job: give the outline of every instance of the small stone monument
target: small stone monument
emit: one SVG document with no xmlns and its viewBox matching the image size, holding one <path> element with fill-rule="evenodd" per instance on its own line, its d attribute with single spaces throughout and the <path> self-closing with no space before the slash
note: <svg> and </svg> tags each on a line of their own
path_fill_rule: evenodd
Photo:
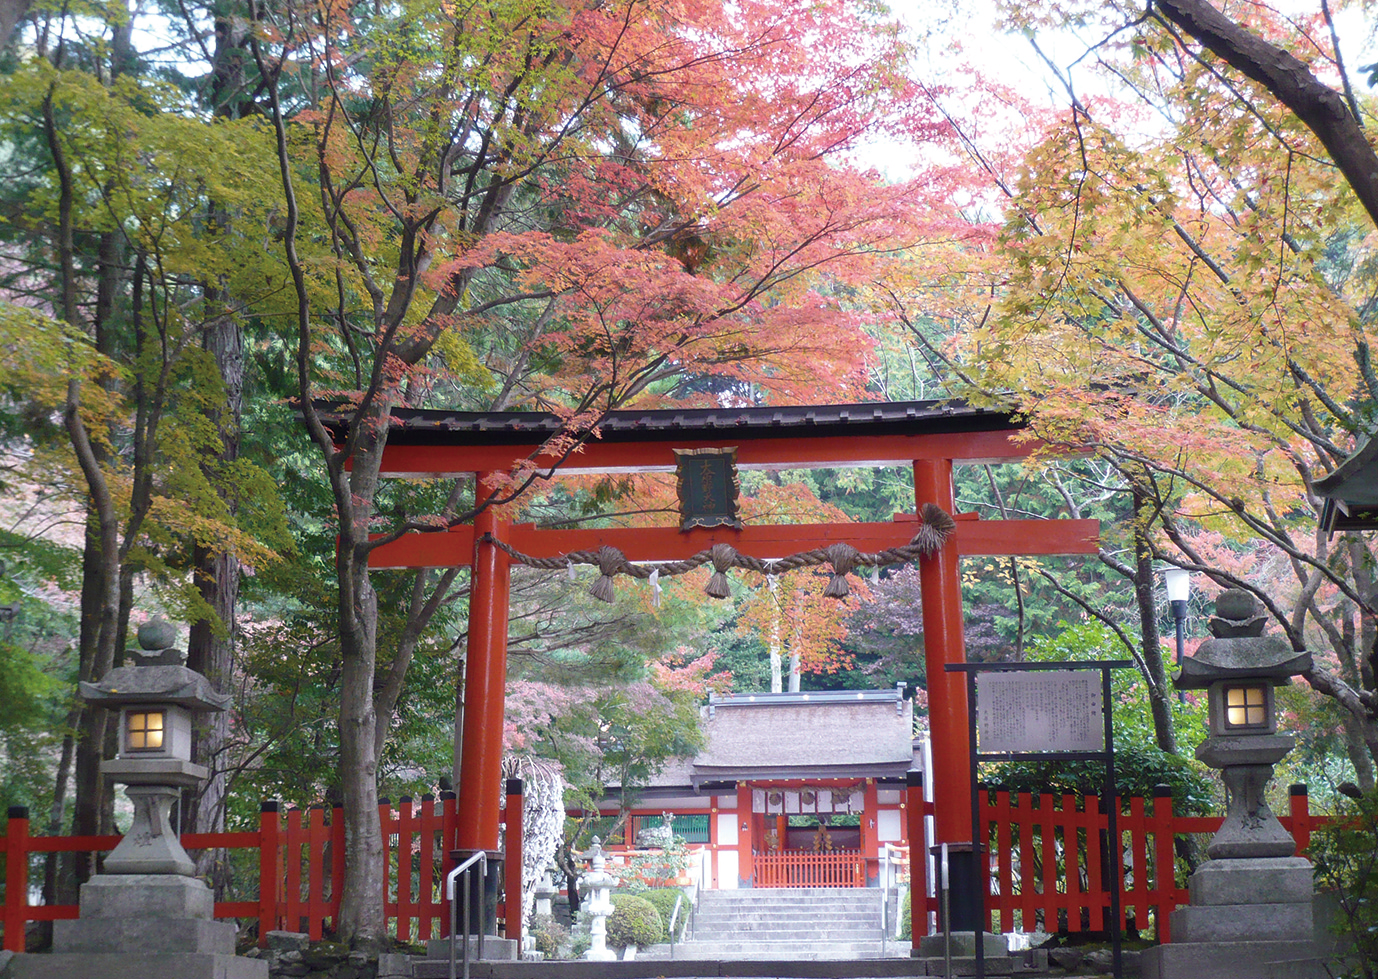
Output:
<svg viewBox="0 0 1378 979">
<path fill-rule="evenodd" d="M 590 931 L 591 945 L 584 958 L 593 961 L 614 961 L 617 955 L 606 946 L 607 919 L 615 910 L 610 898 L 611 889 L 617 882 L 616 878 L 605 872 L 605 861 L 600 838 L 594 837 L 590 852 L 591 872 L 580 877 L 579 887 L 588 893 L 587 910 L 590 916 Z"/>
<path fill-rule="evenodd" d="M 638 831 L 635 841 L 638 848 L 664 848 L 672 845 L 674 836 L 673 825 L 675 817 L 674 813 L 663 811 L 661 823 L 655 826 L 643 828 Z"/>
<path fill-rule="evenodd" d="M 141 650 L 129 650 L 130 664 L 113 669 L 98 683 L 80 683 L 80 695 L 90 704 L 119 711 L 119 750 L 115 759 L 102 763 L 102 772 L 113 781 L 124 784 L 135 809 L 131 828 L 105 862 L 103 872 L 81 886 L 79 919 L 54 922 L 53 954 L 16 956 L 8 974 L 23 979 L 89 979 L 97 976 L 148 979 L 268 979 L 268 962 L 235 956 L 235 924 L 213 919 L 213 894 L 205 882 L 192 876 L 195 866 L 183 849 L 168 814 L 182 787 L 194 787 L 207 777 L 207 769 L 191 762 L 192 711 L 224 711 L 230 698 L 213 690 L 205 677 L 181 664 L 181 652 L 173 648 L 175 633 L 171 625 L 156 619 L 137 630 Z"/>
<path fill-rule="evenodd" d="M 551 870 L 548 865 L 543 872 L 540 882 L 534 888 L 535 902 L 535 916 L 550 916 L 552 912 L 552 899 L 559 895 L 559 889 L 554 886 Z"/>
<path fill-rule="evenodd" d="M 1295 842 L 1270 809 L 1263 794 L 1276 764 L 1294 747 L 1293 737 L 1278 734 L 1273 689 L 1312 667 L 1310 653 L 1294 651 L 1284 638 L 1263 636 L 1266 618 L 1252 593 L 1232 588 L 1221 594 L 1209 626 L 1214 638 L 1202 642 L 1194 657 L 1185 660 L 1173 684 L 1180 689 L 1207 690 L 1209 737 L 1196 749 L 1197 759 L 1220 771 L 1226 792 L 1227 816 L 1206 850 L 1210 858 L 1189 879 L 1190 906 L 1173 912 L 1171 922 L 1172 942 L 1144 952 L 1144 979 L 1257 979 L 1270 974 L 1270 963 L 1289 963 L 1287 976 L 1326 975 L 1315 958 L 1312 866 L 1306 859 L 1294 856 Z"/>
</svg>

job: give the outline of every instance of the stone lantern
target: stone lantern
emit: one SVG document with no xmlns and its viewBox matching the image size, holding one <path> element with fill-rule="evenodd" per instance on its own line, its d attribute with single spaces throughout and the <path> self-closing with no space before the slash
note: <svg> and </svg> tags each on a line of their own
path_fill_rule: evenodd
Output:
<svg viewBox="0 0 1378 979">
<path fill-rule="evenodd" d="M 583 958 L 594 961 L 613 961 L 617 957 L 606 945 L 607 920 L 615 910 L 610 898 L 611 890 L 617 883 L 617 879 L 605 871 L 606 861 L 600 839 L 594 836 L 589 854 L 591 858 L 591 871 L 580 878 L 578 886 L 589 895 L 586 907 L 589 917 L 591 945 Z"/>
<path fill-rule="evenodd" d="M 1311 668 L 1311 654 L 1294 650 L 1284 638 L 1263 636 L 1266 617 L 1252 593 L 1232 589 L 1221 594 L 1209 626 L 1214 638 L 1202 642 L 1194 656 L 1185 660 L 1173 683 L 1181 690 L 1207 690 L 1209 735 L 1196 750 L 1198 760 L 1220 771 L 1226 792 L 1226 817 L 1207 849 L 1210 858 L 1189 879 L 1190 906 L 1172 912 L 1172 943 L 1147 950 L 1143 962 L 1145 979 L 1196 979 L 1207 974 L 1215 979 L 1252 979 L 1269 973 L 1269 963 L 1289 961 L 1302 970 L 1287 974 L 1322 975 L 1314 959 L 1313 872 L 1308 860 L 1293 855 L 1297 845 L 1268 806 L 1264 793 L 1275 766 L 1293 747 L 1294 738 L 1278 733 L 1274 689 Z"/>
<path fill-rule="evenodd" d="M 1277 763 L 1294 747 L 1294 738 L 1278 734 L 1274 687 L 1290 683 L 1290 677 L 1311 669 L 1311 654 L 1294 651 L 1284 638 L 1262 635 L 1266 619 L 1254 597 L 1244 590 L 1228 590 L 1220 596 L 1210 627 L 1214 638 L 1201 643 L 1194 657 L 1186 659 L 1174 683 L 1180 690 L 1207 689 L 1209 737 L 1197 748 L 1197 759 L 1220 771 L 1226 789 L 1227 813 L 1224 822 L 1208 847 L 1210 858 L 1291 857 L 1296 844 L 1266 804 L 1263 793 Z"/>
<path fill-rule="evenodd" d="M 90 979 L 94 977 L 138 976 L 142 979 L 268 979 L 268 962 L 235 956 L 236 924 L 214 920 L 214 895 L 205 882 L 193 876 L 195 870 L 168 816 L 183 787 L 196 787 L 207 777 L 207 769 L 191 762 L 193 712 L 224 710 L 230 698 L 214 691 L 205 677 L 181 664 L 181 653 L 172 648 L 175 631 L 167 622 L 155 621 L 138 629 L 140 649 L 128 651 L 129 664 L 111 670 L 97 683 L 80 683 L 80 694 L 88 703 L 118 711 L 119 749 L 115 758 L 102 764 L 103 775 L 123 785 L 135 808 L 131 829 L 105 860 L 103 871 L 81 885 L 79 918 L 54 922 L 53 953 L 16 956 L 5 975 L 14 979 Z"/>
<path fill-rule="evenodd" d="M 90 704 L 119 711 L 117 756 L 102 763 L 102 773 L 116 783 L 122 783 L 135 808 L 131 829 L 104 863 L 105 874 L 195 874 L 194 864 L 186 854 L 168 817 L 183 787 L 196 787 L 207 778 L 209 770 L 192 762 L 192 711 L 224 711 L 230 696 L 214 691 L 205 677 L 181 664 L 181 652 L 173 648 L 174 631 L 170 624 L 156 620 L 139 628 L 138 637 L 142 649 L 128 651 L 132 664 L 111 669 L 99 683 L 80 683 L 80 694 Z"/>
</svg>

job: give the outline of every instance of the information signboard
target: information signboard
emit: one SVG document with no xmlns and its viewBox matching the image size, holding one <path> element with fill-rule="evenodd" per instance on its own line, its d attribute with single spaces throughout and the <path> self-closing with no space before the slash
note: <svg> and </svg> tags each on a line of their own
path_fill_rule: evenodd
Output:
<svg viewBox="0 0 1378 979">
<path fill-rule="evenodd" d="M 1067 752 L 1099 752 L 1104 750 L 1101 677 L 1098 669 L 1058 671 L 978 673 L 976 677 L 978 750 L 981 754 Z"/>
</svg>

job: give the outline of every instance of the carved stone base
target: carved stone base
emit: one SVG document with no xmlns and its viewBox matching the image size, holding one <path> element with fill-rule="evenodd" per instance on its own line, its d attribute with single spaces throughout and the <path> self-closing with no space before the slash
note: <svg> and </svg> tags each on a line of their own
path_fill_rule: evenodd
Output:
<svg viewBox="0 0 1378 979">
<path fill-rule="evenodd" d="M 1226 791 L 1227 812 L 1223 823 L 1207 848 L 1209 858 L 1216 859 L 1261 858 L 1280 858 L 1293 856 L 1296 848 L 1295 840 L 1280 823 L 1265 801 L 1264 791 L 1273 774 L 1273 764 L 1229 765 L 1221 771 Z"/>
<path fill-rule="evenodd" d="M 171 874 L 189 876 L 195 875 L 195 865 L 183 848 L 169 818 L 170 807 L 181 795 L 176 787 L 158 785 L 126 785 L 125 792 L 135 806 L 132 826 L 105 861 L 103 873 L 118 875 L 144 875 Z"/>
</svg>

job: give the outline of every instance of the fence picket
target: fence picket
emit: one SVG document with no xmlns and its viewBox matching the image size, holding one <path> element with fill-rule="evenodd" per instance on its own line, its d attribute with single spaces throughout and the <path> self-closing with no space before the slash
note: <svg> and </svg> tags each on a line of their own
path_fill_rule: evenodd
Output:
<svg viewBox="0 0 1378 979">
<path fill-rule="evenodd" d="M 995 827 L 997 874 L 997 887 L 1002 908 L 1013 908 L 1014 880 L 1011 844 L 1011 813 L 1008 790 L 998 790 L 996 794 L 996 802 L 994 815 Z M 1013 925 L 1012 911 L 1002 911 L 1002 926 L 1005 914 L 1010 914 Z"/>
<path fill-rule="evenodd" d="M 285 869 L 285 896 L 282 916 L 285 920 L 287 930 L 297 932 L 302 931 L 302 920 L 305 916 L 305 911 L 301 888 L 302 852 L 303 835 L 301 829 L 301 810 L 294 807 L 287 811 L 285 846 L 286 850 Z"/>
<path fill-rule="evenodd" d="M 342 808 L 333 808 L 331 814 L 330 829 L 331 851 L 331 890 L 330 911 L 332 923 L 337 926 L 339 922 L 344 880 L 345 856 L 345 822 Z"/>
<path fill-rule="evenodd" d="M 327 916 L 327 906 L 324 896 L 324 856 L 327 832 L 324 822 L 324 808 L 314 804 L 308 811 L 304 836 L 306 842 L 308 866 L 308 889 L 306 899 L 306 911 L 308 919 L 308 932 L 313 940 L 319 941 L 322 936 L 323 921 Z"/>
<path fill-rule="evenodd" d="M 1086 889 L 1082 887 L 1080 874 L 1081 864 L 1081 831 L 1085 823 L 1084 814 L 1079 810 L 1077 797 L 1065 794 L 1062 798 L 1064 871 L 1066 902 L 1066 927 L 1069 932 L 1081 931 L 1081 911 L 1086 899 Z"/>
<path fill-rule="evenodd" d="M 413 896 L 414 846 L 419 856 L 420 841 L 413 842 L 416 834 L 416 824 L 412 797 L 404 796 L 399 799 L 397 829 L 396 867 L 397 919 L 396 933 L 400 941 L 411 941 L 413 920 L 418 910 L 416 901 Z"/>
<path fill-rule="evenodd" d="M 433 923 L 439 908 L 436 901 L 434 872 L 437 864 L 436 857 L 442 844 L 441 835 L 441 825 L 433 795 L 427 794 L 422 796 L 419 824 L 420 846 L 418 856 L 418 896 L 419 902 L 418 940 L 424 942 L 433 938 Z"/>
<path fill-rule="evenodd" d="M 1158 786 L 1154 789 L 1152 830 L 1154 835 L 1155 853 L 1154 884 L 1156 893 L 1154 903 L 1156 909 L 1154 919 L 1157 939 L 1161 943 L 1170 942 L 1170 914 L 1163 913 L 1163 908 L 1170 904 L 1175 906 L 1179 897 L 1175 881 L 1175 859 L 1173 825 L 1173 803 L 1171 793 L 1167 786 Z M 1185 892 L 1180 897 L 1185 900 Z"/>
</svg>

